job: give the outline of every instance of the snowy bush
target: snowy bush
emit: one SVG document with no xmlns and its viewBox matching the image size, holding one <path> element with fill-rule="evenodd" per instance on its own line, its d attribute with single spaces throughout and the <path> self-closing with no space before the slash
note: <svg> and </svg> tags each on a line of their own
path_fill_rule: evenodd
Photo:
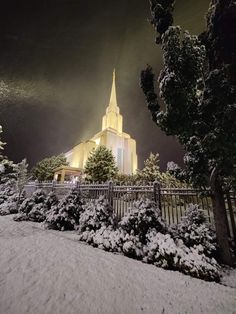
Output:
<svg viewBox="0 0 236 314">
<path fill-rule="evenodd" d="M 0 215 L 4 215 L 13 214 L 18 212 L 17 207 L 18 193 L 16 193 L 15 184 L 15 180 L 11 179 L 5 183 L 0 185 Z M 19 201 L 21 201 L 22 203 L 23 194 Z"/>
<path fill-rule="evenodd" d="M 129 234 L 137 235 L 142 243 L 146 243 L 146 235 L 150 229 L 154 228 L 158 231 L 165 233 L 167 229 L 166 224 L 162 218 L 159 210 L 154 203 L 147 199 L 148 200 L 141 199 L 141 200 L 134 202 L 130 212 L 125 215 L 121 220 L 119 224 L 120 228 L 125 231 Z"/>
<path fill-rule="evenodd" d="M 173 238 L 168 234 L 163 234 L 159 232 L 157 232 L 153 230 L 154 231 L 150 231 L 147 235 L 147 243 L 145 247 L 144 248 L 144 252 L 145 256 L 143 260 L 145 262 L 153 264 L 159 267 L 171 269 L 173 269 L 174 263 L 175 265 L 174 259 L 175 261 L 178 257 L 178 249 L 175 243 Z"/>
<path fill-rule="evenodd" d="M 205 254 L 204 256 L 203 247 L 199 245 L 194 248 L 189 248 L 184 244 L 182 240 L 175 241 L 169 234 L 156 233 L 155 231 L 151 231 L 147 236 L 147 243 L 144 247 L 144 256 L 143 261 L 167 269 L 178 270 L 186 274 L 202 279 L 212 281 L 219 281 L 219 266 L 214 258 L 208 258 Z"/>
<path fill-rule="evenodd" d="M 181 239 L 187 247 L 194 247 L 200 245 L 203 247 L 203 251 L 205 255 L 211 257 L 215 255 L 216 249 L 216 237 L 214 231 L 211 229 L 209 224 L 207 223 L 204 211 L 197 205 L 190 204 L 188 208 L 186 209 L 185 216 L 182 218 L 180 223 L 170 228 L 170 232 L 175 239 Z"/>
<path fill-rule="evenodd" d="M 20 197 L 19 198 L 19 193 L 13 192 L 12 189 L 10 193 L 7 193 L 7 198 L 3 201 L 0 204 L 0 215 L 5 215 L 14 214 L 18 213 L 18 206 L 22 204 L 22 203 L 25 199 L 25 193 L 21 193 Z M 3 199 L 4 198 L 0 199 L 3 200 Z"/>
<path fill-rule="evenodd" d="M 107 251 L 114 252 L 122 253 L 127 256 L 139 259 L 143 257 L 142 245 L 138 237 L 133 234 L 129 234 L 125 231 L 119 228 L 115 230 L 111 226 L 107 227 L 103 226 L 99 229 L 94 231 L 88 229 L 83 232 L 79 235 L 79 240 L 84 241 L 94 246 Z"/>
<path fill-rule="evenodd" d="M 53 206 L 57 205 L 59 201 L 57 196 L 55 192 L 53 191 L 51 191 L 47 196 L 45 200 L 45 204 L 47 208 L 47 210 L 50 210 Z"/>
<path fill-rule="evenodd" d="M 97 230 L 104 226 L 114 225 L 114 220 L 113 209 L 107 202 L 104 198 L 105 197 L 100 197 L 99 199 L 90 201 L 86 204 L 84 205 L 83 210 L 80 217 L 80 223 L 79 228 L 80 232 L 82 232 L 86 230 Z"/>
<path fill-rule="evenodd" d="M 33 221 L 40 222 L 44 221 L 46 212 L 47 211 L 47 207 L 45 203 L 46 197 L 45 193 L 41 190 L 39 189 L 34 192 L 31 197 L 25 199 L 22 203 L 19 208 L 19 214 L 14 217 L 14 220 L 18 221 L 27 220 Z"/>
<path fill-rule="evenodd" d="M 194 247 L 196 248 L 186 248 L 185 250 L 185 254 L 183 254 L 179 261 L 177 269 L 185 274 L 202 279 L 210 281 L 217 281 L 217 283 L 220 279 L 220 275 L 219 271 L 220 267 L 214 258 L 210 258 L 203 254 L 202 249 L 202 248 Z"/>
<path fill-rule="evenodd" d="M 57 203 L 54 205 L 52 205 L 53 199 L 46 201 L 52 206 L 50 210 L 46 212 L 45 227 L 49 229 L 62 230 L 60 231 L 69 230 L 73 230 L 78 228 L 79 223 L 80 215 L 82 211 L 82 204 L 80 195 L 76 189 L 73 189 L 70 193 Z"/>
</svg>

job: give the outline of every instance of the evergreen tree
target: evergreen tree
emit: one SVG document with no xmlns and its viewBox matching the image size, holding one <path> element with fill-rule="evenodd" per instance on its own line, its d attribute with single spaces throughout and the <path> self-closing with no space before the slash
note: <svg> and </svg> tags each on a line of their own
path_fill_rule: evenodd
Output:
<svg viewBox="0 0 236 314">
<path fill-rule="evenodd" d="M 143 181 L 147 183 L 156 181 L 160 182 L 161 176 L 161 174 L 159 164 L 159 156 L 158 152 L 157 154 L 150 153 L 150 155 L 144 162 L 144 168 L 140 171 L 138 171 L 138 178 L 142 181 Z"/>
<path fill-rule="evenodd" d="M 185 158 L 186 168 L 189 180 L 194 184 L 201 187 L 211 185 L 214 215 L 217 237 L 222 261 L 228 264 L 232 262 L 228 240 L 227 219 L 223 194 L 224 184 L 229 177 L 235 176 L 236 152 L 236 127 L 235 123 L 236 115 L 235 101 L 236 97 L 236 34 L 234 30 L 236 26 L 236 5 L 234 0 L 212 0 L 208 14 L 207 23 L 207 31 L 199 37 L 190 35 L 187 31 L 183 32 L 180 27 L 173 27 L 170 19 L 169 27 L 163 31 L 159 30 L 158 25 L 163 17 L 161 12 L 165 9 L 171 16 L 173 6 L 166 6 L 165 1 L 159 0 L 150 0 L 151 6 L 152 22 L 156 29 L 162 45 L 164 65 L 159 77 L 160 95 L 166 105 L 166 111 L 161 111 L 154 85 L 155 77 L 150 65 L 141 73 L 141 86 L 146 97 L 148 107 L 156 124 L 168 135 L 176 136 L 187 152 Z"/>
<path fill-rule="evenodd" d="M 117 175 L 118 171 L 112 151 L 108 149 L 104 146 L 99 146 L 96 150 L 94 149 L 90 154 L 86 163 L 85 168 L 86 179 L 91 182 L 98 182 L 100 183 L 105 182 L 112 179 Z"/>
<path fill-rule="evenodd" d="M 41 181 L 48 181 L 53 180 L 54 170 L 59 167 L 64 165 L 66 166 L 69 164 L 68 163 L 65 156 L 62 154 L 61 154 L 57 156 L 51 156 L 53 157 L 46 158 L 38 162 L 34 168 L 32 170 L 32 174 L 33 178 L 38 180 Z"/>
<path fill-rule="evenodd" d="M 133 174 L 129 175 L 128 174 L 118 173 L 115 178 L 114 181 L 119 184 L 124 185 L 132 185 L 139 184 L 139 179 L 137 174 Z"/>
</svg>

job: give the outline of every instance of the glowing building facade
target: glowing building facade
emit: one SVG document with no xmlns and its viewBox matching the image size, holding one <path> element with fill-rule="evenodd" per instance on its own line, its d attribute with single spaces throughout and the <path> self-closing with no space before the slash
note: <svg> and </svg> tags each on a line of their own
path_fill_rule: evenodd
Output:
<svg viewBox="0 0 236 314">
<path fill-rule="evenodd" d="M 69 167 L 62 167 L 55 170 L 55 180 L 65 181 L 65 176 L 76 177 L 80 173 L 82 173 L 89 155 L 92 150 L 100 145 L 104 145 L 111 150 L 114 156 L 120 173 L 129 174 L 135 173 L 137 168 L 137 164 L 136 141 L 131 138 L 129 134 L 123 132 L 123 118 L 120 112 L 120 110 L 117 104 L 115 76 L 115 70 L 113 73 L 113 80 L 110 101 L 102 120 L 102 130 L 90 139 L 82 142 L 75 146 L 69 151 L 65 155 L 69 164 Z"/>
</svg>

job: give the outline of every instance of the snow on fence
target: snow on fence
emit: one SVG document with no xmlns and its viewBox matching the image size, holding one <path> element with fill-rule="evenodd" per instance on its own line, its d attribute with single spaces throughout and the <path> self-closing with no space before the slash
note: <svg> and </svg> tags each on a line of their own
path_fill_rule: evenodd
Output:
<svg viewBox="0 0 236 314">
<path fill-rule="evenodd" d="M 43 183 L 35 182 L 29 182 L 25 187 L 26 196 L 30 196 L 36 189 L 42 189 L 45 193 L 49 193 L 51 191 L 55 191 L 59 198 L 65 196 L 71 189 L 76 188 L 83 196 L 83 198 L 90 200 L 96 199 L 100 196 L 104 196 L 113 208 L 115 213 L 119 219 L 124 216 L 125 213 L 129 212 L 133 202 L 142 198 L 148 198 L 157 203 L 163 216 L 169 224 L 178 223 L 184 214 L 185 210 L 190 203 L 197 204 L 204 210 L 210 223 L 213 223 L 212 201 L 211 199 L 209 189 L 204 192 L 191 188 L 177 188 L 161 187 L 156 181 L 154 184 L 146 185 L 116 185 L 111 182 L 104 184 L 87 184 L 78 182 L 74 183 L 42 182 Z M 236 239 L 236 230 L 235 226 L 236 214 L 236 194 L 230 191 L 225 197 L 225 201 L 229 226 L 229 233 L 232 238 Z"/>
</svg>

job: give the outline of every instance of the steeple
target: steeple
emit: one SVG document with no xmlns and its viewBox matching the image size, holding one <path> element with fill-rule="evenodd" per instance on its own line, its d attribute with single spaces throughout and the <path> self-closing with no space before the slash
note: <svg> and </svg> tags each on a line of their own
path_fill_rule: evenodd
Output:
<svg viewBox="0 0 236 314">
<path fill-rule="evenodd" d="M 113 71 L 113 79 L 111 92 L 110 101 L 108 106 L 106 110 L 106 113 L 110 112 L 108 111 L 112 111 L 118 113 L 119 113 L 119 108 L 117 103 L 116 92 L 116 83 L 115 68 Z"/>
<path fill-rule="evenodd" d="M 122 129 L 123 119 L 121 115 L 120 114 L 120 110 L 117 103 L 116 92 L 116 83 L 115 68 L 113 71 L 113 79 L 111 92 L 110 101 L 108 106 L 106 109 L 106 113 L 104 117 L 103 118 L 102 126 L 102 130 L 109 129 L 109 128 L 114 130 L 118 132 L 118 133 L 122 133 Z"/>
</svg>

